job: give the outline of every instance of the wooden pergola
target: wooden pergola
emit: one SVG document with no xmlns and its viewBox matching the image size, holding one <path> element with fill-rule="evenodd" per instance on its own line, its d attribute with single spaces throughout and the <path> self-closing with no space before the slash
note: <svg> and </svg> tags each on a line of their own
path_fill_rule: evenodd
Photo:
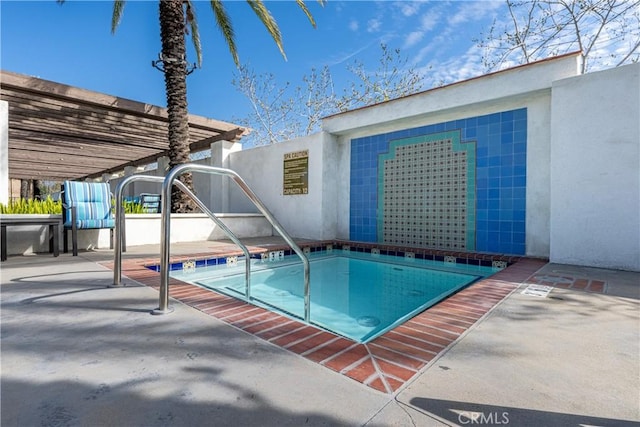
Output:
<svg viewBox="0 0 640 427">
<path fill-rule="evenodd" d="M 167 122 L 167 110 L 163 108 L 6 71 L 0 71 L 0 99 L 8 101 L 8 166 L 10 179 L 31 179 L 61 181 L 67 179 L 97 178 L 103 174 L 122 171 L 126 166 L 138 166 L 151 163 L 168 153 Z M 237 125 L 190 114 L 189 118 L 190 140 L 192 153 L 208 149 L 211 143 L 219 140 L 236 141 L 247 133 L 246 129 Z"/>
</svg>

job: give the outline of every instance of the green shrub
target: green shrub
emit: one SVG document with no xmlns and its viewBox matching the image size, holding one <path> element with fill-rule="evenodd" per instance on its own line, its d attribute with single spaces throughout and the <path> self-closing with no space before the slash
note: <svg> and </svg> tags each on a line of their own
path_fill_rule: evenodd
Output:
<svg viewBox="0 0 640 427">
<path fill-rule="evenodd" d="M 43 200 L 21 199 L 11 201 L 6 205 L 0 203 L 0 214 L 62 214 L 62 205 L 61 201 L 54 201 L 50 196 Z M 123 201 L 123 206 L 125 214 L 140 214 L 145 213 L 142 205 L 141 204 L 129 201 Z"/>
<path fill-rule="evenodd" d="M 14 201 L 10 201 L 8 205 L 0 204 L 0 214 L 61 214 L 62 210 L 62 206 L 60 201 L 55 201 L 48 195 L 47 198 L 43 200 L 21 199 Z"/>
<path fill-rule="evenodd" d="M 123 202 L 123 206 L 125 214 L 141 214 L 145 213 L 143 206 L 139 203 L 124 200 Z"/>
</svg>

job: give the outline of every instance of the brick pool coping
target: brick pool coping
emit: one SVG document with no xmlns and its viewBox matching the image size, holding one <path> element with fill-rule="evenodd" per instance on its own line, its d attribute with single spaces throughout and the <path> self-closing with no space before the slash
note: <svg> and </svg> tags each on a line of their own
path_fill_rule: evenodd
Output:
<svg viewBox="0 0 640 427">
<path fill-rule="evenodd" d="M 224 295 L 171 278 L 169 282 L 170 297 L 233 326 L 308 359 L 384 393 L 394 393 L 413 378 L 424 367 L 443 353 L 469 329 L 522 283 L 538 283 L 534 276 L 548 261 L 539 259 L 500 257 L 493 258 L 514 263 L 490 277 L 479 281 L 424 311 L 401 325 L 366 344 L 358 343 L 321 329 Z M 122 274 L 149 287 L 159 288 L 160 274 L 146 267 L 158 263 L 158 259 L 125 259 L 122 265 Z M 170 262 L 238 255 L 237 246 L 211 248 L 209 252 L 172 258 Z M 251 253 L 256 253 L 281 249 L 273 247 L 248 247 Z M 474 254 L 443 255 L 444 256 L 479 256 Z M 493 259 L 489 256 L 480 255 L 481 259 Z M 104 263 L 111 268 L 113 263 Z"/>
</svg>

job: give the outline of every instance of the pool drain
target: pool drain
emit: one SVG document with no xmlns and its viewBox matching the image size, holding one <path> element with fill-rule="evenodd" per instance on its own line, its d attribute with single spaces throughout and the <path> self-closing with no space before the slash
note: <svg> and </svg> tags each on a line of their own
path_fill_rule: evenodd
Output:
<svg viewBox="0 0 640 427">
<path fill-rule="evenodd" d="M 380 320 L 377 318 L 373 316 L 362 316 L 358 318 L 357 319 L 357 323 L 362 326 L 368 327 L 372 327 L 376 326 L 380 324 Z"/>
<path fill-rule="evenodd" d="M 292 294 L 289 291 L 285 290 L 275 290 L 274 293 L 275 295 L 280 296 L 288 296 Z"/>
</svg>

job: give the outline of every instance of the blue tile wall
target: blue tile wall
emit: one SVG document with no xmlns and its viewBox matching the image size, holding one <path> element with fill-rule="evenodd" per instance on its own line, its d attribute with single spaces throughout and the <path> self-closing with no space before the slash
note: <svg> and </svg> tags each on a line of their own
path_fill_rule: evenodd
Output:
<svg viewBox="0 0 640 427">
<path fill-rule="evenodd" d="M 519 109 L 457 120 L 355 139 L 351 140 L 350 209 L 350 239 L 355 241 L 381 242 L 377 228 L 378 220 L 378 156 L 388 153 L 390 141 L 394 140 L 459 129 L 462 143 L 474 141 L 476 146 L 475 161 L 476 175 L 475 204 L 475 251 L 524 255 L 525 250 L 526 174 L 527 108 Z M 465 230 L 471 234 L 474 230 Z"/>
</svg>

